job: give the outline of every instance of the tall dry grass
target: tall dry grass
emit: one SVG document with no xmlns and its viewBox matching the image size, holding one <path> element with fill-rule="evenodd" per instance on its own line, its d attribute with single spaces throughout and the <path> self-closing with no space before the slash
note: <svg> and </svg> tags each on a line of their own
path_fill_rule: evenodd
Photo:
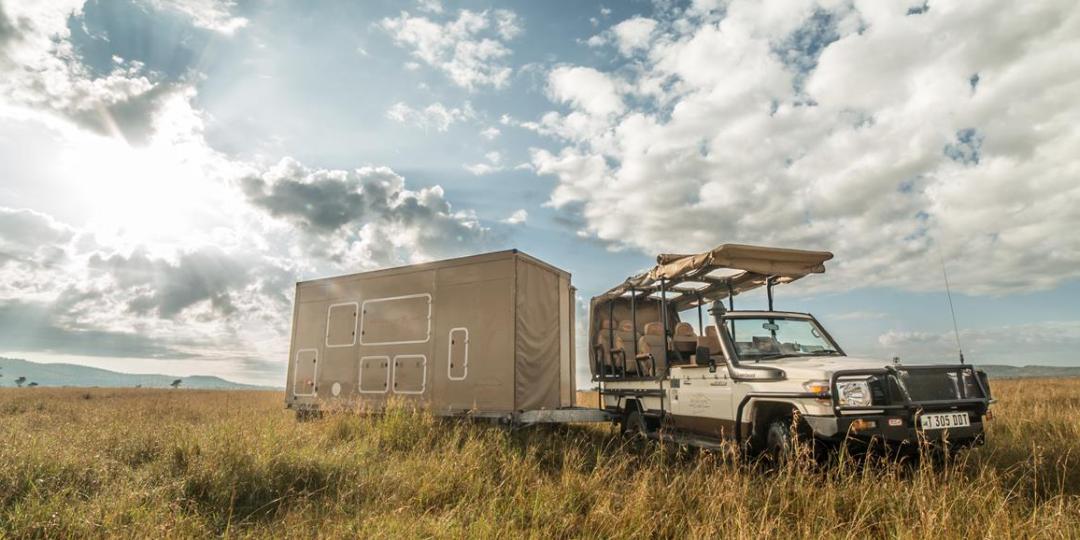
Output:
<svg viewBox="0 0 1080 540">
<path fill-rule="evenodd" d="M 1080 436 L 1080 380 L 995 382 L 998 403 L 986 446 L 941 469 L 842 464 L 822 471 L 796 467 L 765 475 L 721 454 L 672 452 L 652 444 L 642 448 L 625 443 L 606 428 L 586 427 L 514 430 L 439 420 L 402 409 L 377 417 L 338 415 L 298 425 L 275 393 L 132 390 L 5 390 L 0 393 L 0 531 L 8 537 L 269 537 L 448 537 L 553 538 L 661 537 L 756 538 L 829 537 L 862 538 L 1080 537 L 1080 470 L 1076 466 Z"/>
</svg>

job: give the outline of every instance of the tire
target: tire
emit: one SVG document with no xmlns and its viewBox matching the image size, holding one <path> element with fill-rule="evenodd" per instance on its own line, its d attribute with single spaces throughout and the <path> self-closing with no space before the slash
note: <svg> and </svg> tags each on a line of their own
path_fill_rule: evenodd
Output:
<svg viewBox="0 0 1080 540">
<path fill-rule="evenodd" d="M 296 412 L 296 420 L 298 423 L 302 423 L 314 421 L 322 418 L 322 411 L 317 410 L 303 409 L 298 409 Z"/>
<path fill-rule="evenodd" d="M 767 463 L 775 468 L 780 468 L 794 457 L 794 443 L 791 426 L 792 418 L 786 417 L 772 421 L 769 425 L 765 435 L 764 459 Z"/>
<path fill-rule="evenodd" d="M 628 438 L 641 439 L 643 440 L 647 438 L 647 425 L 644 417 L 638 409 L 634 409 L 628 413 L 623 421 L 623 435 Z"/>
</svg>

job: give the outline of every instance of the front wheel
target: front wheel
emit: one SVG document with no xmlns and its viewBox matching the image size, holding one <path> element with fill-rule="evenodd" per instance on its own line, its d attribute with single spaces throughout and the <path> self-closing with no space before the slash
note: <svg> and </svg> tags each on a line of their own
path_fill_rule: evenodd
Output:
<svg viewBox="0 0 1080 540">
<path fill-rule="evenodd" d="M 778 468 L 781 467 L 791 459 L 793 454 L 794 444 L 790 418 L 784 418 L 775 420 L 769 424 L 766 434 L 766 442 L 763 456 L 768 463 Z"/>
</svg>

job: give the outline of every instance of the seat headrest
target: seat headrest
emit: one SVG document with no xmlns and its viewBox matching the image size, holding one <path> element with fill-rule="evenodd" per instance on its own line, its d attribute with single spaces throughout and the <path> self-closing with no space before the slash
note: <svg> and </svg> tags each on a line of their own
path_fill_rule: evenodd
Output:
<svg viewBox="0 0 1080 540">
<path fill-rule="evenodd" d="M 603 329 L 607 329 L 612 327 L 611 319 L 607 318 L 601 318 L 600 321 L 600 328 Z"/>
<path fill-rule="evenodd" d="M 682 337 L 695 337 L 696 335 L 692 325 L 687 322 L 679 322 L 676 326 L 674 330 L 674 335 Z"/>
<path fill-rule="evenodd" d="M 628 320 L 620 321 L 618 329 L 623 332 L 633 332 L 634 328 L 633 327 L 633 322 Z"/>
<path fill-rule="evenodd" d="M 711 325 L 710 325 L 706 327 L 706 329 L 705 334 L 710 337 L 719 338 L 719 335 L 717 330 L 715 326 Z"/>
<path fill-rule="evenodd" d="M 654 335 L 663 336 L 663 325 L 659 322 L 650 322 L 645 325 L 644 330 L 645 335 Z"/>
</svg>

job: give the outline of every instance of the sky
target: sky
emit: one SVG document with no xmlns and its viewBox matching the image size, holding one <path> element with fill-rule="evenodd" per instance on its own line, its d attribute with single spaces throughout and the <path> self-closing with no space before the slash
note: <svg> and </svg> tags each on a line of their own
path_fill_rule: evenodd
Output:
<svg viewBox="0 0 1080 540">
<path fill-rule="evenodd" d="M 515 247 L 571 272 L 579 295 L 578 326 L 584 328 L 588 299 L 651 265 L 657 253 L 701 251 L 728 242 L 833 251 L 826 272 L 777 289 L 777 308 L 814 313 L 851 354 L 916 361 L 951 361 L 958 354 L 942 270 L 947 268 L 965 357 L 973 363 L 1080 365 L 1080 9 L 1072 0 L 955 2 L 792 0 L 465 2 L 287 2 L 267 0 L 0 0 L 0 355 L 49 362 L 70 362 L 130 372 L 217 375 L 241 382 L 284 385 L 295 281 Z M 763 308 L 763 294 L 738 296 L 735 307 Z"/>
</svg>

